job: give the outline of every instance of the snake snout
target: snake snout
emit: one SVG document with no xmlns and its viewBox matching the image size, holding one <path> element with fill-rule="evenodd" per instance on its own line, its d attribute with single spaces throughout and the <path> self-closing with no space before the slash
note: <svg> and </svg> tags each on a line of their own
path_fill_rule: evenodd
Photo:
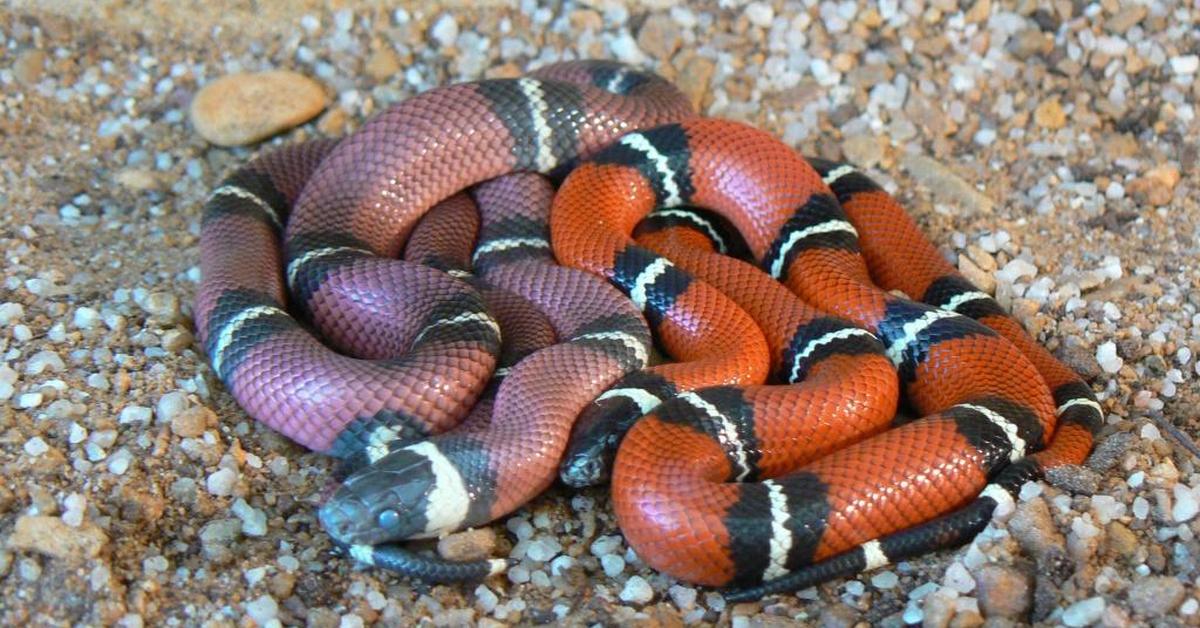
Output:
<svg viewBox="0 0 1200 628">
<path fill-rule="evenodd" d="M 600 484 L 608 479 L 610 468 L 602 447 L 594 447 L 589 449 L 574 452 L 563 461 L 560 466 L 560 478 L 564 484 L 576 488 L 582 488 Z"/>
<path fill-rule="evenodd" d="M 319 520 L 328 533 L 340 543 L 371 545 L 414 537 L 425 533 L 428 496 L 434 485 L 435 480 L 428 458 L 406 449 L 400 449 L 385 456 L 370 466 L 346 479 L 333 495 L 319 510 Z"/>
</svg>

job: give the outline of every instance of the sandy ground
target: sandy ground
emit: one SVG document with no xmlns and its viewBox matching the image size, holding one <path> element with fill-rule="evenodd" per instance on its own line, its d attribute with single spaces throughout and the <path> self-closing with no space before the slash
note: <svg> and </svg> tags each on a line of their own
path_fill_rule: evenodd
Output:
<svg viewBox="0 0 1200 628">
<path fill-rule="evenodd" d="M 702 2 L 684 8 L 604 0 L 541 7 L 444 3 L 385 9 L 371 2 L 8 2 L 0 17 L 0 248 L 4 253 L 0 322 L 0 623 L 19 624 L 318 625 L 551 623 L 894 625 L 1197 625 L 1200 479 L 1189 437 L 1199 432 L 1200 210 L 1196 204 L 1198 10 L 1186 3 L 980 2 Z M 1027 485 L 1011 519 L 1000 520 L 970 546 L 754 604 L 727 605 L 719 595 L 654 573 L 624 546 L 603 489 L 573 494 L 559 487 L 497 525 L 493 553 L 521 559 L 518 568 L 480 585 L 432 587 L 360 567 L 332 552 L 312 513 L 332 464 L 253 424 L 214 377 L 192 335 L 191 304 L 198 278 L 199 207 L 218 179 L 262 146 L 232 149 L 211 145 L 188 123 L 188 106 L 199 87 L 241 70 L 291 69 L 317 80 L 330 98 L 324 114 L 266 144 L 348 132 L 386 105 L 439 84 L 502 75 L 576 55 L 613 57 L 654 69 L 681 83 L 705 113 L 756 123 L 810 154 L 853 160 L 902 199 L 946 254 L 1093 385 L 1107 414 L 1105 455 L 1052 484 Z"/>
</svg>

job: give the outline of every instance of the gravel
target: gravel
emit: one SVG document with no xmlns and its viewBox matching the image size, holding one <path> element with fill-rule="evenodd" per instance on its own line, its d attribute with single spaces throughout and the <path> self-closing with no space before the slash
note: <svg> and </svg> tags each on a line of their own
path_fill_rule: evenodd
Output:
<svg viewBox="0 0 1200 628">
<path fill-rule="evenodd" d="M 19 0 L 0 15 L 0 264 L 0 466 L 0 623 L 111 625 L 437 625 L 571 622 L 751 625 L 778 623 L 976 625 L 1032 622 L 1076 626 L 1200 621 L 1200 469 L 1188 443 L 1200 433 L 1200 244 L 1197 184 L 1200 9 L 1182 2 L 1076 3 L 718 0 L 682 5 L 612 0 L 474 8 L 448 2 L 386 10 L 354 0 L 333 11 L 315 0 L 246 6 L 222 0 L 200 15 L 160 0 L 89 5 Z M 604 489 L 573 492 L 558 486 L 503 522 L 413 548 L 457 556 L 509 556 L 519 564 L 486 584 L 425 586 L 356 565 L 334 551 L 314 518 L 335 465 L 258 426 L 237 408 L 194 341 L 193 301 L 199 276 L 199 207 L 221 177 L 261 148 L 348 132 L 388 105 L 435 85 L 487 76 L 511 76 L 549 61 L 601 55 L 646 65 L 670 76 L 705 114 L 742 120 L 770 130 L 809 154 L 852 159 L 901 199 L 949 260 L 1008 309 L 1051 351 L 1083 374 L 1099 395 L 1110 445 L 1090 463 L 1024 487 L 1011 515 L 998 518 L 970 545 L 760 603 L 728 606 L 718 594 L 656 573 L 626 547 Z M 226 94 L 262 87 L 262 72 L 293 71 L 289 97 L 246 109 L 219 97 L 209 110 L 192 111 L 198 94 L 224 77 L 241 76 Z"/>
</svg>

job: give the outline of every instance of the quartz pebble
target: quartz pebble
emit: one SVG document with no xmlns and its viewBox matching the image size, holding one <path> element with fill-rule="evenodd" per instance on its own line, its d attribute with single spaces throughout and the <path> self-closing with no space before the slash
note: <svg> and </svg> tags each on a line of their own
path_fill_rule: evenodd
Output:
<svg viewBox="0 0 1200 628">
<path fill-rule="evenodd" d="M 237 481 L 237 473 L 231 469 L 226 468 L 222 468 L 209 475 L 206 481 L 206 487 L 208 492 L 215 496 L 231 496 Z"/>
<path fill-rule="evenodd" d="M 1103 597 L 1092 597 L 1072 604 L 1066 608 L 1062 615 L 1061 620 L 1066 626 L 1074 628 L 1091 625 L 1099 620 L 1103 615 L 1106 605 Z"/>
<path fill-rule="evenodd" d="M 634 575 L 627 580 L 619 595 L 620 599 L 625 602 L 640 604 L 648 604 L 654 597 L 654 592 L 647 581 L 640 576 Z"/>
</svg>

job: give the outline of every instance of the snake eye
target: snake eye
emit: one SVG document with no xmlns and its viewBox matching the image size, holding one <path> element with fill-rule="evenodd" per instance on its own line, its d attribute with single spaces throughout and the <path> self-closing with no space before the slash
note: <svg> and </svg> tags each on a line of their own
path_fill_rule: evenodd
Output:
<svg viewBox="0 0 1200 628">
<path fill-rule="evenodd" d="M 379 513 L 377 517 L 378 525 L 382 528 L 387 529 L 391 529 L 399 524 L 399 514 L 394 510 L 388 509 Z"/>
</svg>

